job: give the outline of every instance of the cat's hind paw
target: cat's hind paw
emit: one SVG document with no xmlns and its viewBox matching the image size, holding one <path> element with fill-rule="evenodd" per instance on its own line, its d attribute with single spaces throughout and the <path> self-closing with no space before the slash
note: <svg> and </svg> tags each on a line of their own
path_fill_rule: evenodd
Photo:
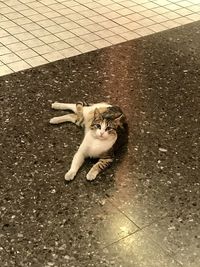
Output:
<svg viewBox="0 0 200 267">
<path fill-rule="evenodd" d="M 52 109 L 59 109 L 60 107 L 60 103 L 56 102 L 55 102 L 51 104 Z"/>
<path fill-rule="evenodd" d="M 52 117 L 54 118 L 50 119 L 49 123 L 50 121 L 50 124 L 56 124 L 60 122 L 58 121 L 57 117 Z"/>
<path fill-rule="evenodd" d="M 96 172 L 89 171 L 89 172 L 86 177 L 87 180 L 90 181 L 94 180 L 96 178 L 97 174 Z"/>
<path fill-rule="evenodd" d="M 74 172 L 68 171 L 65 175 L 65 181 L 69 181 L 73 180 L 76 174 Z"/>
</svg>

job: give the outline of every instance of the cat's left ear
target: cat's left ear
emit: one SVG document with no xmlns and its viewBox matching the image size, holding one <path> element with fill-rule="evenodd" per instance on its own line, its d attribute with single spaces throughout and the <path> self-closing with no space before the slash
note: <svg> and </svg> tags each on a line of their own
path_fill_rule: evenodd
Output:
<svg viewBox="0 0 200 267">
<path fill-rule="evenodd" d="M 118 126 L 122 127 L 125 116 L 122 114 L 114 120 L 115 124 Z"/>
</svg>

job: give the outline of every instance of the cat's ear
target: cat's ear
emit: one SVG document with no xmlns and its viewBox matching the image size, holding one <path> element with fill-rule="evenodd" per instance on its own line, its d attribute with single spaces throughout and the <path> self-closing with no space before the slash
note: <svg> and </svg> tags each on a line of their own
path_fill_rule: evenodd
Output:
<svg viewBox="0 0 200 267">
<path fill-rule="evenodd" d="M 98 108 L 95 108 L 94 113 L 94 119 L 101 119 L 102 117 L 102 116 Z"/>
<path fill-rule="evenodd" d="M 117 126 L 123 127 L 122 126 L 124 119 L 124 115 L 122 114 L 120 115 L 116 118 L 115 117 L 114 121 Z"/>
</svg>

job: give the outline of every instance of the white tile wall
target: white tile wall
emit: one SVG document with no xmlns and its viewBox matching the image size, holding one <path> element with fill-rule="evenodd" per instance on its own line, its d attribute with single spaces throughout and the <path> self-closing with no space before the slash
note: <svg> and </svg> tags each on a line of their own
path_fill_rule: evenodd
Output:
<svg viewBox="0 0 200 267">
<path fill-rule="evenodd" d="M 182 25 L 195 21 L 200 20 L 200 0 L 113 0 L 14 0 L 0 0 L 0 76 L 24 69 L 37 66 L 60 59 L 73 56 L 129 40 Z"/>
</svg>

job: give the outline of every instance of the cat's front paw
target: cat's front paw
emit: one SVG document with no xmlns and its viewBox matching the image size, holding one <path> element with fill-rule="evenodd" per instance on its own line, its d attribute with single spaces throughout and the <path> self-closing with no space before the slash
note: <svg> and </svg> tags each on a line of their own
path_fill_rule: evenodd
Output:
<svg viewBox="0 0 200 267">
<path fill-rule="evenodd" d="M 65 175 L 65 179 L 66 181 L 70 181 L 73 180 L 76 174 L 74 172 L 70 171 L 68 171 Z"/>
<path fill-rule="evenodd" d="M 87 180 L 90 181 L 94 180 L 96 178 L 97 174 L 97 173 L 93 171 L 89 171 L 89 172 L 86 177 Z"/>
</svg>

